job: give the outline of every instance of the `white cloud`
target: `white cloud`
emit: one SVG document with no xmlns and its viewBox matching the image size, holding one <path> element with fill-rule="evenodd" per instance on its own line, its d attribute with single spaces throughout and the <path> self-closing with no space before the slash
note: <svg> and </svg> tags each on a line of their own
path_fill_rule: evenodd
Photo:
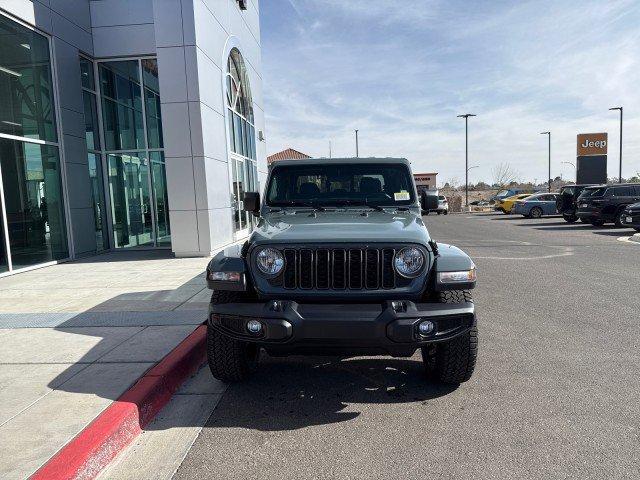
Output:
<svg viewBox="0 0 640 480">
<path fill-rule="evenodd" d="M 263 30 L 266 106 L 270 153 L 289 146 L 319 156 L 328 155 L 328 144 L 331 139 L 335 156 L 354 154 L 353 128 L 360 128 L 361 154 L 380 156 L 407 156 L 418 170 L 438 170 L 443 178 L 464 177 L 464 123 L 455 115 L 469 111 L 479 116 L 470 120 L 470 163 L 482 165 L 471 173 L 471 178 L 489 180 L 493 165 L 507 161 L 527 179 L 545 179 L 547 155 L 546 138 L 538 132 L 552 130 L 552 175 L 573 176 L 572 167 L 561 162 L 575 160 L 575 134 L 587 131 L 608 131 L 610 140 L 609 176 L 617 175 L 618 119 L 608 108 L 620 104 L 625 106 L 625 176 L 640 170 L 640 94 L 638 88 L 640 81 L 640 3 L 627 1 L 485 3 L 481 2 L 288 0 L 296 10 L 295 33 L 281 31 L 282 22 L 265 22 L 271 27 Z M 275 4 L 262 3 L 263 17 L 284 14 Z"/>
</svg>

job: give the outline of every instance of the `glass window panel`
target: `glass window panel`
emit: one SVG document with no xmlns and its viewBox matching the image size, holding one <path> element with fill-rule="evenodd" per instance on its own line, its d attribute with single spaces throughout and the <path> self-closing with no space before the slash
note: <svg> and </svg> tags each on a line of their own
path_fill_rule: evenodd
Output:
<svg viewBox="0 0 640 480">
<path fill-rule="evenodd" d="M 158 75 L 157 60 L 153 59 L 144 59 L 142 62 L 144 87 L 145 89 L 145 106 L 149 148 L 163 148 L 162 126 Z"/>
<path fill-rule="evenodd" d="M 97 251 L 101 251 L 108 248 L 108 237 L 106 227 L 106 218 L 103 174 L 101 156 L 97 154 L 89 153 L 88 158 L 89 175 L 95 223 L 94 227 L 96 239 Z"/>
<path fill-rule="evenodd" d="M 119 248 L 146 245 L 153 245 L 153 235 L 149 163 L 144 154 L 133 152 L 108 155 L 109 186 L 112 205 L 113 231 L 115 248 Z"/>
<path fill-rule="evenodd" d="M 232 217 L 235 230 L 239 230 L 240 228 L 239 202 L 238 191 L 238 173 L 237 169 L 236 160 L 232 158 L 230 160 L 232 168 L 232 180 L 231 197 Z"/>
<path fill-rule="evenodd" d="M 6 249 L 6 243 L 4 235 L 4 220 L 1 199 L 0 200 L 0 273 L 8 271 L 8 257 Z"/>
<path fill-rule="evenodd" d="M 100 150 L 100 145 L 98 129 L 98 121 L 95 95 L 87 91 L 83 91 L 84 112 L 85 122 L 85 136 L 88 150 Z"/>
<path fill-rule="evenodd" d="M 166 171 L 164 155 L 162 152 L 150 152 L 152 180 L 156 221 L 156 233 L 157 245 L 162 246 L 171 244 L 168 195 L 166 181 Z"/>
<path fill-rule="evenodd" d="M 0 15 L 0 133 L 56 142 L 57 140 L 48 39 Z"/>
<path fill-rule="evenodd" d="M 0 138 L 0 166 L 2 173 L 12 264 L 15 269 L 68 257 L 65 218 L 61 182 L 60 164 L 57 147 L 27 143 Z"/>
<path fill-rule="evenodd" d="M 80 57 L 80 66 L 82 87 L 91 90 L 95 90 L 94 73 L 93 66 L 93 62 L 90 61 L 84 58 Z"/>
<path fill-rule="evenodd" d="M 231 110 L 227 109 L 227 118 L 229 137 L 230 150 L 234 152 L 236 151 L 234 129 L 233 114 Z"/>
<path fill-rule="evenodd" d="M 140 149 L 145 148 L 141 98 L 141 90 L 139 80 L 138 61 L 123 61 L 121 62 L 105 62 L 100 64 L 101 91 L 102 95 L 105 148 L 109 150 L 117 150 Z"/>
<path fill-rule="evenodd" d="M 242 154 L 242 132 L 241 125 L 242 119 L 235 113 L 233 113 L 234 135 L 234 141 L 235 149 L 233 150 L 235 153 Z"/>
</svg>

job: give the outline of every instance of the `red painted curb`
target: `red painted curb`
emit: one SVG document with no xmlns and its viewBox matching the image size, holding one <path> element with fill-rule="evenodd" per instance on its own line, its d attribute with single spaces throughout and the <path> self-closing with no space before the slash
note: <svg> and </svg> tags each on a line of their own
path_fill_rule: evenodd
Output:
<svg viewBox="0 0 640 480">
<path fill-rule="evenodd" d="M 91 423 L 44 465 L 31 476 L 31 480 L 93 479 L 129 444 L 169 401 L 180 385 L 206 361 L 206 326 L 201 325 L 156 365 L 152 368 L 118 399 L 108 407 Z"/>
</svg>

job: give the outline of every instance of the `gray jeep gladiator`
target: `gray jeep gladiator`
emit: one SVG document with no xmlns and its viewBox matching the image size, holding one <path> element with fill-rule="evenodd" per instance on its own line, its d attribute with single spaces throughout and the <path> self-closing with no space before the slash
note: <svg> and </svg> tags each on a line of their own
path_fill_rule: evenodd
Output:
<svg viewBox="0 0 640 480">
<path fill-rule="evenodd" d="M 477 324 L 471 292 L 476 282 L 476 268 L 470 257 L 454 246 L 434 242 L 421 218 L 421 210 L 437 209 L 437 197 L 424 195 L 419 200 L 408 160 L 393 158 L 281 160 L 273 165 L 267 179 L 264 199 L 257 193 L 245 193 L 244 209 L 257 217 L 257 225 L 246 242 L 226 249 L 215 256 L 207 267 L 207 286 L 213 290 L 207 322 L 208 361 L 214 377 L 226 382 L 242 381 L 256 368 L 261 350 L 272 356 L 293 355 L 337 355 L 341 356 L 386 355 L 410 358 L 419 347 L 428 377 L 444 383 L 458 384 L 469 380 L 475 367 L 477 352 Z"/>
</svg>

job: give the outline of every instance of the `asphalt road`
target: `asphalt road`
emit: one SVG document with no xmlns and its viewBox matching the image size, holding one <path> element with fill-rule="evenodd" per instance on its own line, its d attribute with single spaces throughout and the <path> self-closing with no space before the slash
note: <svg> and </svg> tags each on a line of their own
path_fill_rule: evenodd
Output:
<svg viewBox="0 0 640 480">
<path fill-rule="evenodd" d="M 174 478 L 275 479 L 329 478 L 350 479 L 498 479 L 585 478 L 602 479 L 640 479 L 640 244 L 624 243 L 616 238 L 634 231 L 566 224 L 560 217 L 533 220 L 497 215 L 475 216 L 453 215 L 425 217 L 435 240 L 456 244 L 468 252 L 478 266 L 479 282 L 474 294 L 479 317 L 480 345 L 478 366 L 471 381 L 454 390 L 428 383 L 422 375 L 420 359 L 362 358 L 349 359 L 317 358 L 264 359 L 256 376 L 248 383 L 230 386 L 176 473 Z"/>
</svg>

